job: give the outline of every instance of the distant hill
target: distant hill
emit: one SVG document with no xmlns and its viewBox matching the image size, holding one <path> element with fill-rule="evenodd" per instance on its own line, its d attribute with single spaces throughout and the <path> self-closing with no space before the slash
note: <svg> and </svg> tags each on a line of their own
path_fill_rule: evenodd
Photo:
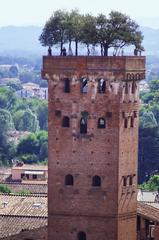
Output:
<svg viewBox="0 0 159 240">
<path fill-rule="evenodd" d="M 36 53 L 40 55 L 44 52 L 44 48 L 42 47 L 41 46 L 38 40 L 39 37 L 42 31 L 42 27 L 34 26 L 19 27 L 13 26 L 10 26 L 6 27 L 1 27 L 0 30 L 0 54 L 22 55 L 25 54 L 34 54 Z"/>
<path fill-rule="evenodd" d="M 46 52 L 46 48 L 43 48 L 40 44 L 38 40 L 39 37 L 42 31 L 42 27 L 36 26 L 29 26 L 19 27 L 13 26 L 10 26 L 6 27 L 1 27 L 0 30 L 0 54 L 3 55 L 7 55 L 5 54 L 19 56 L 33 54 L 40 55 Z M 159 55 L 159 29 L 154 29 L 146 27 L 141 27 L 141 29 L 144 35 L 144 42 L 143 44 L 145 48 L 147 56 L 148 55 Z"/>
</svg>

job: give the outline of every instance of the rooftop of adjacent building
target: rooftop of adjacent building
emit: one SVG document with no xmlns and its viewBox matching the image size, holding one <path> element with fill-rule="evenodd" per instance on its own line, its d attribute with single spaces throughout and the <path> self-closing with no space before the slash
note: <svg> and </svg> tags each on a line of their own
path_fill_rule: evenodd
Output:
<svg viewBox="0 0 159 240">
<path fill-rule="evenodd" d="M 48 166 L 44 165 L 35 165 L 23 164 L 19 164 L 14 166 L 13 166 L 12 170 L 25 170 L 40 171 L 47 171 L 48 170 Z"/>
<path fill-rule="evenodd" d="M 17 234 L 21 234 L 21 232 L 29 230 L 36 229 L 43 227 L 47 225 L 47 218 L 48 214 L 47 207 L 47 194 L 39 195 L 36 194 L 32 195 L 16 195 L 0 194 L 0 239 L 3 239 L 5 237 Z M 146 219 L 156 222 L 159 222 L 159 203 L 142 201 L 138 201 L 137 211 L 139 215 Z M 16 238 L 19 239 L 21 238 Z"/>
<path fill-rule="evenodd" d="M 16 195 L 0 194 L 0 238 L 2 238 L 20 233 L 22 230 L 35 229 L 41 227 L 43 227 L 47 225 L 47 195 Z"/>
</svg>

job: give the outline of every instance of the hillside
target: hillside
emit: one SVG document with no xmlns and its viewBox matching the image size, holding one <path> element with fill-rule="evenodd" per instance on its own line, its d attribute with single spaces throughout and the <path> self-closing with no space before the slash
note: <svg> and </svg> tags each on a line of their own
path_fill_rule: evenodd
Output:
<svg viewBox="0 0 159 240">
<path fill-rule="evenodd" d="M 0 54 L 3 55 L 9 54 L 13 55 L 17 55 L 32 54 L 40 55 L 45 52 L 46 52 L 46 49 L 42 47 L 41 46 L 38 40 L 42 30 L 42 27 L 38 26 L 29 26 L 19 27 L 13 26 L 10 26 L 6 27 L 1 27 L 0 30 Z M 159 29 L 154 29 L 146 27 L 141 27 L 141 29 L 144 35 L 144 42 L 143 44 L 145 48 L 147 56 L 148 55 L 159 55 Z"/>
</svg>

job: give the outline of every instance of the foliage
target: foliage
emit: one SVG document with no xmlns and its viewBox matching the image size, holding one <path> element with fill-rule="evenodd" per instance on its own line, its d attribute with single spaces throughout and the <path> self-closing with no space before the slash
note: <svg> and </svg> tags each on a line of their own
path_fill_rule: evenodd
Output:
<svg viewBox="0 0 159 240">
<path fill-rule="evenodd" d="M 20 81 L 21 80 L 15 79 L 13 80 L 11 80 L 7 82 L 7 86 L 16 91 L 21 90 L 22 89 L 22 85 Z"/>
<path fill-rule="evenodd" d="M 144 112 L 142 116 L 141 118 L 140 116 L 140 127 L 143 128 L 150 128 L 157 127 L 157 122 L 155 117 L 153 113 L 154 112 L 150 112 L 151 111 L 147 112 Z"/>
<path fill-rule="evenodd" d="M 18 68 L 15 66 L 11 66 L 9 70 L 9 76 L 12 78 L 14 78 L 18 76 Z"/>
<path fill-rule="evenodd" d="M 142 101 L 142 107 L 140 111 L 140 120 L 139 141 L 139 182 L 142 182 L 147 180 L 150 176 L 158 171 L 159 167 L 159 96 L 159 80 L 154 80 L 150 82 L 149 81 L 150 91 L 148 92 L 142 93 L 140 94 Z"/>
<path fill-rule="evenodd" d="M 39 125 L 41 130 L 48 130 L 48 103 L 46 102 L 44 102 L 38 106 L 37 111 L 37 116 L 39 121 Z"/>
<path fill-rule="evenodd" d="M 150 91 L 153 92 L 159 91 L 159 80 L 154 80 L 150 81 L 149 85 L 150 87 Z"/>
<path fill-rule="evenodd" d="M 157 190 L 158 192 L 159 188 L 159 175 L 153 175 L 153 177 L 152 175 L 148 181 L 143 183 L 143 184 L 140 185 L 140 188 L 144 190 L 155 191 Z"/>
<path fill-rule="evenodd" d="M 75 9 L 70 12 L 64 11 L 59 10 L 55 11 L 48 21 L 47 21 L 39 38 L 40 41 L 43 46 L 52 46 L 60 44 L 60 56 L 62 53 L 62 48 L 65 43 L 69 43 L 69 54 L 73 53 L 72 52 L 71 47 L 71 43 L 74 42 L 75 44 L 75 55 L 78 55 L 78 43 L 82 43 L 86 44 L 87 48 L 87 53 L 89 56 L 89 45 L 100 45 L 101 49 L 101 55 L 108 56 L 108 49 L 113 46 L 114 50 L 114 55 L 115 55 L 125 46 L 134 45 L 138 50 L 143 50 L 142 44 L 143 36 L 141 32 L 138 25 L 128 16 L 117 11 L 113 11 L 110 13 L 108 18 L 104 14 L 99 14 L 98 17 L 95 17 L 90 14 L 82 15 Z"/>
<path fill-rule="evenodd" d="M 4 108 L 8 110 L 11 110 L 15 103 L 17 98 L 16 97 L 14 91 L 8 87 L 0 87 L 0 108 Z"/>
<path fill-rule="evenodd" d="M 17 153 L 21 160 L 26 163 L 37 163 L 37 162 L 45 160 L 48 156 L 48 136 L 47 132 L 43 131 L 39 131 L 34 134 L 35 133 L 33 133 L 22 139 L 19 143 L 17 147 Z"/>
<path fill-rule="evenodd" d="M 12 117 L 9 111 L 4 109 L 0 108 L 0 136 L 4 135 L 5 134 L 10 130 L 14 128 Z"/>
<path fill-rule="evenodd" d="M 9 193 L 7 194 L 11 193 L 11 189 L 5 185 L 1 184 L 0 185 L 0 192 L 3 193 Z"/>
<path fill-rule="evenodd" d="M 37 116 L 29 109 L 25 110 L 20 110 L 16 112 L 15 113 L 13 118 L 14 122 L 14 123 L 16 130 L 23 131 L 36 132 L 39 128 L 39 123 L 37 119 Z"/>
</svg>

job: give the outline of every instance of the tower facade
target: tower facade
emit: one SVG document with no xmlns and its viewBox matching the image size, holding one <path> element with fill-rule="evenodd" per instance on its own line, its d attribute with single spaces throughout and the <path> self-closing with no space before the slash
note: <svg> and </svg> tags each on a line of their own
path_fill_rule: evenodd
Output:
<svg viewBox="0 0 159 240">
<path fill-rule="evenodd" d="M 48 195 L 48 212 L 49 216 L 48 225 L 48 240 L 136 240 L 137 182 L 137 161 L 139 106 L 139 80 L 144 79 L 145 75 L 145 58 L 136 56 L 130 57 L 51 57 L 43 57 L 43 78 L 48 80 L 49 86 L 49 166 Z"/>
</svg>

